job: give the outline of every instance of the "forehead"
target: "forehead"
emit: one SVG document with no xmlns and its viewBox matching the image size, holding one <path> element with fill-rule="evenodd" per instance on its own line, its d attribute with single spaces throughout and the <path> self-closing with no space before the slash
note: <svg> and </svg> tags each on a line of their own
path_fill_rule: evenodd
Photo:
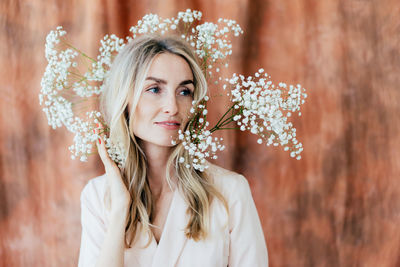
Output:
<svg viewBox="0 0 400 267">
<path fill-rule="evenodd" d="M 180 82 L 183 80 L 193 80 L 193 74 L 189 64 L 187 62 L 183 57 L 170 53 L 163 53 L 158 55 L 153 59 L 146 77 L 154 77 L 168 81 L 173 82 Z"/>
</svg>

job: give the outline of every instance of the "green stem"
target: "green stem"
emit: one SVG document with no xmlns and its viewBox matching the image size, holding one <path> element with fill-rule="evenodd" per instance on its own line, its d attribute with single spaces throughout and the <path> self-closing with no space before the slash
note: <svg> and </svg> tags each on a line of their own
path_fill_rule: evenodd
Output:
<svg viewBox="0 0 400 267">
<path fill-rule="evenodd" d="M 222 127 L 229 124 L 233 122 L 232 117 L 229 118 L 222 123 L 221 124 L 219 127 Z"/>
<path fill-rule="evenodd" d="M 82 103 L 87 102 L 87 99 L 84 99 L 76 101 L 70 104 L 72 104 L 72 106 L 75 106 Z M 85 106 L 80 108 L 82 109 L 82 110 L 87 107 Z"/>
<path fill-rule="evenodd" d="M 70 47 L 79 53 L 93 62 L 95 62 L 97 61 L 87 55 L 85 53 L 78 49 L 68 43 L 61 40 L 61 42 Z"/>
<path fill-rule="evenodd" d="M 80 74 L 79 73 L 69 72 L 69 73 L 79 77 L 82 77 L 83 80 L 87 79 L 87 78 Z"/>
<path fill-rule="evenodd" d="M 219 120 L 215 126 L 209 131 L 211 131 L 215 128 L 219 127 L 221 122 L 224 118 L 234 106 L 236 104 L 233 104 L 225 113 Z"/>
<path fill-rule="evenodd" d="M 203 51 L 205 51 L 205 56 L 203 58 L 203 71 L 206 79 L 208 79 L 208 74 L 209 76 L 207 69 L 208 71 L 208 65 L 207 63 L 209 56 L 208 50 L 207 49 Z"/>
<path fill-rule="evenodd" d="M 232 114 L 229 116 L 231 117 L 229 117 L 223 121 L 222 121 L 220 126 L 222 126 L 226 124 L 228 124 L 233 121 L 233 117 L 237 115 L 237 114 L 236 115 L 233 111 Z M 239 114 L 241 114 L 241 112 L 237 113 Z"/>
<path fill-rule="evenodd" d="M 185 36 L 187 36 L 192 24 L 193 24 L 193 22 L 191 23 L 185 23 L 185 28 L 184 33 L 185 31 Z"/>
<path fill-rule="evenodd" d="M 224 130 L 227 129 L 225 130 L 232 129 L 237 130 L 241 128 L 236 127 L 232 128 L 228 127 L 226 128 L 220 128 L 217 130 Z"/>
</svg>

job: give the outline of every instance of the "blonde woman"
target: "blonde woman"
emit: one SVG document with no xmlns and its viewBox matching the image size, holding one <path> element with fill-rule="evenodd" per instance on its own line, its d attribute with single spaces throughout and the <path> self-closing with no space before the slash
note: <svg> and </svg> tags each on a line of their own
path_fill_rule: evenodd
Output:
<svg viewBox="0 0 400 267">
<path fill-rule="evenodd" d="M 190 159 L 182 144 L 172 145 L 171 141 L 177 139 L 178 130 L 184 130 L 190 118 L 192 101 L 198 101 L 206 95 L 207 87 L 205 78 L 189 45 L 177 37 L 143 36 L 127 44 L 115 59 L 106 82 L 106 87 L 101 97 L 101 110 L 110 128 L 109 137 L 122 143 L 128 152 L 125 166 L 121 171 L 109 157 L 103 142 L 100 138 L 97 144 L 99 153 L 105 168 L 105 174 L 89 181 L 81 193 L 81 214 L 82 230 L 79 266 L 208 266 L 268 266 L 267 248 L 259 219 L 247 180 L 241 175 L 211 164 L 204 173 L 179 163 L 178 158 Z"/>
</svg>

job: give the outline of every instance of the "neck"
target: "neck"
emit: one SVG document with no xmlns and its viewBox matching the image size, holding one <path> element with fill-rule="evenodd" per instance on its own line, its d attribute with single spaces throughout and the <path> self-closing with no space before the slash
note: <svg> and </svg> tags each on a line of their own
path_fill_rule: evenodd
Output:
<svg viewBox="0 0 400 267">
<path fill-rule="evenodd" d="M 143 150 L 146 156 L 147 162 L 147 178 L 153 195 L 156 197 L 160 195 L 165 192 L 171 191 L 171 190 L 166 179 L 166 175 L 167 161 L 173 150 L 173 147 L 169 147 L 159 146 L 145 142 L 139 142 L 139 144 Z M 173 168 L 170 172 L 170 177 L 173 178 Z"/>
</svg>

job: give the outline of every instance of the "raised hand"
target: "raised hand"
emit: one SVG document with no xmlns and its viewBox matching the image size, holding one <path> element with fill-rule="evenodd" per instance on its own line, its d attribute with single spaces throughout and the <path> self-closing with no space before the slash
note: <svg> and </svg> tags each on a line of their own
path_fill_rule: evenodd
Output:
<svg viewBox="0 0 400 267">
<path fill-rule="evenodd" d="M 116 216 L 123 215 L 125 216 L 127 214 L 131 201 L 130 194 L 123 181 L 122 175 L 120 170 L 113 160 L 109 157 L 102 134 L 99 134 L 103 131 L 101 127 L 96 130 L 100 137 L 97 141 L 97 149 L 105 169 L 106 175 L 106 189 L 104 203 L 107 210 L 111 212 L 111 214 Z"/>
</svg>

